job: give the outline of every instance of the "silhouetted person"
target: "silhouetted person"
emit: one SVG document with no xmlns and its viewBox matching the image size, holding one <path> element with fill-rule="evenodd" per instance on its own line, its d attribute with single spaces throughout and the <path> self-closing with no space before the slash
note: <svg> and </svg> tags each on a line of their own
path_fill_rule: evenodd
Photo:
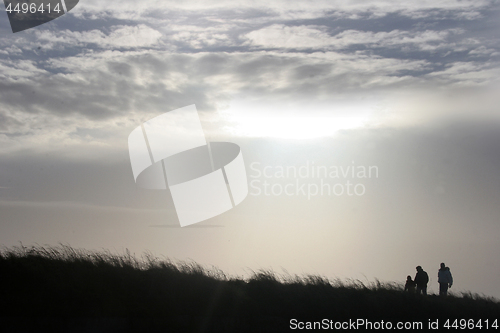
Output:
<svg viewBox="0 0 500 333">
<path fill-rule="evenodd" d="M 449 267 L 446 267 L 444 263 L 440 263 L 440 268 L 438 272 L 439 293 L 439 294 L 443 296 L 447 295 L 448 288 L 452 286 L 453 282 L 453 280 Z"/>
<path fill-rule="evenodd" d="M 415 283 L 412 279 L 410 275 L 408 275 L 407 278 L 404 290 L 410 292 L 410 293 L 414 293 L 415 292 L 415 288 L 416 284 Z"/>
<path fill-rule="evenodd" d="M 414 281 L 415 282 L 417 287 L 416 289 L 418 294 L 422 293 L 423 295 L 427 295 L 427 284 L 429 280 L 428 274 L 423 270 L 421 266 L 417 266 L 416 268 L 417 272 Z"/>
</svg>

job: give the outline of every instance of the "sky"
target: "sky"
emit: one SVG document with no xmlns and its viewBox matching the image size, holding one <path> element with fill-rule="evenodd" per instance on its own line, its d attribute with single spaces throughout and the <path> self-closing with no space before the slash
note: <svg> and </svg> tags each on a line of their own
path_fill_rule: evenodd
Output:
<svg viewBox="0 0 500 333">
<path fill-rule="evenodd" d="M 499 2 L 482 0 L 364 1 L 345 0 L 333 1 L 112 1 L 82 0 L 70 12 L 48 23 L 13 34 L 4 8 L 0 14 L 0 246 L 69 244 L 73 247 L 122 253 L 127 249 L 139 256 L 144 253 L 219 268 L 231 275 L 247 277 L 255 271 L 270 269 L 283 276 L 317 274 L 330 278 L 403 283 L 419 264 L 430 275 L 429 293 L 438 293 L 437 272 L 442 261 L 450 267 L 455 282 L 450 292 L 466 291 L 500 298 L 500 239 L 500 96 Z M 243 202 L 223 214 L 182 229 L 169 191 L 144 190 L 135 184 L 127 144 L 128 135 L 141 124 L 161 114 L 195 103 L 207 141 L 225 141 L 239 144 L 247 171 L 249 194 Z"/>
</svg>

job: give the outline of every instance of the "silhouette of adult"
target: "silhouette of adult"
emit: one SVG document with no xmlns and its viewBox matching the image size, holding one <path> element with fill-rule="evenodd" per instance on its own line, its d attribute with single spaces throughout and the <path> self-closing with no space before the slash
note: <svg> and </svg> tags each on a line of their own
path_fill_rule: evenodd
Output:
<svg viewBox="0 0 500 333">
<path fill-rule="evenodd" d="M 417 272 L 415 276 L 414 281 L 415 282 L 417 287 L 416 289 L 418 294 L 422 293 L 423 295 L 427 295 L 427 286 L 429 279 L 428 274 L 423 270 L 421 266 L 417 266 L 416 268 Z"/>
<path fill-rule="evenodd" d="M 449 286 L 451 288 L 453 281 L 452 275 L 449 268 L 444 263 L 440 263 L 440 268 L 438 272 L 439 294 L 446 297 Z"/>
<path fill-rule="evenodd" d="M 407 278 L 404 290 L 410 292 L 410 293 L 414 293 L 415 292 L 415 288 L 416 284 L 415 283 L 412 279 L 410 275 L 408 275 Z"/>
</svg>

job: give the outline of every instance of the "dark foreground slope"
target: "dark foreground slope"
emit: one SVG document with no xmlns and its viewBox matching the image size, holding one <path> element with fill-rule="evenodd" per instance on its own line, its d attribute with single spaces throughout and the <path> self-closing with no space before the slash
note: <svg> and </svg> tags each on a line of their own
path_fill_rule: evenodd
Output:
<svg viewBox="0 0 500 333">
<path fill-rule="evenodd" d="M 85 332 L 281 332 L 308 322 L 327 320 L 331 328 L 337 322 L 352 322 L 361 319 L 380 325 L 381 320 L 394 324 L 404 321 L 421 322 L 425 329 L 430 321 L 439 320 L 439 325 L 443 325 L 446 319 L 461 319 L 488 320 L 490 326 L 495 319 L 500 320 L 500 304 L 491 299 L 469 295 L 442 297 L 431 295 L 426 297 L 404 293 L 398 285 L 376 283 L 367 287 L 359 282 L 344 284 L 338 281 L 332 282 L 318 276 L 278 278 L 271 272 L 259 272 L 248 280 L 229 278 L 217 270 L 208 271 L 195 264 L 178 264 L 148 256 L 140 260 L 129 254 L 122 256 L 78 250 L 65 246 L 55 248 L 23 247 L 2 250 L 0 258 L 0 332 L 37 332 L 44 331 Z"/>
</svg>

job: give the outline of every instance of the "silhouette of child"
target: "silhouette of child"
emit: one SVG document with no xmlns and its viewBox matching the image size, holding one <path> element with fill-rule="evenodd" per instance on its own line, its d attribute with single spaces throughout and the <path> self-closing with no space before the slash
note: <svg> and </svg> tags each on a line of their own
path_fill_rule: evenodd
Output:
<svg viewBox="0 0 500 333">
<path fill-rule="evenodd" d="M 414 282 L 409 274 L 407 277 L 407 278 L 404 290 L 409 292 L 414 294 L 416 285 L 415 280 Z"/>
</svg>

